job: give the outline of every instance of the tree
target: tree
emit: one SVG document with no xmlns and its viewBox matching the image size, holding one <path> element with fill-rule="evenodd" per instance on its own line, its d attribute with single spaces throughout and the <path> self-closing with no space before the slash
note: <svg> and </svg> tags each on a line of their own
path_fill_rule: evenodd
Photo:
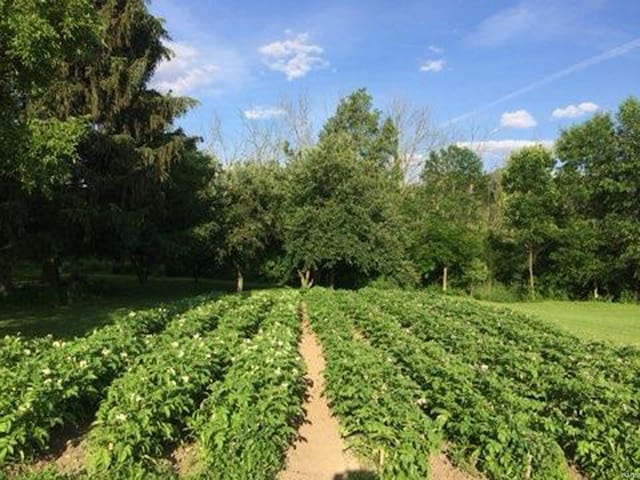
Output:
<svg viewBox="0 0 640 480">
<path fill-rule="evenodd" d="M 224 171 L 222 177 L 222 190 L 225 197 L 224 203 L 225 215 L 224 224 L 225 238 L 224 257 L 231 262 L 236 272 L 236 291 L 243 291 L 245 273 L 250 270 L 257 271 L 265 260 L 272 249 L 277 249 L 281 236 L 281 217 L 280 208 L 284 201 L 282 186 L 282 170 L 278 162 L 249 162 L 233 164 Z"/>
<path fill-rule="evenodd" d="M 168 179 L 163 185 L 163 216 L 160 222 L 163 254 L 168 270 L 174 274 L 191 275 L 196 283 L 206 269 L 211 270 L 222 259 L 223 249 L 224 208 L 222 189 L 220 182 L 221 168 L 213 157 L 198 150 L 196 143 L 193 142 L 180 159 L 171 166 Z"/>
<path fill-rule="evenodd" d="M 144 0 L 94 0 L 93 4 L 102 28 L 100 48 L 90 60 L 83 59 L 61 62 L 58 66 L 60 80 L 52 83 L 36 106 L 39 111 L 48 112 L 62 119 L 77 116 L 87 117 L 91 126 L 89 133 L 77 148 L 80 159 L 66 188 L 66 195 L 74 197 L 73 204 L 84 204 L 81 217 L 65 219 L 83 225 L 86 230 L 86 240 L 96 254 L 110 258 L 129 259 L 134 266 L 141 282 L 146 281 L 153 261 L 161 255 L 162 183 L 167 180 L 171 166 L 187 151 L 191 141 L 182 131 L 173 128 L 172 122 L 196 103 L 192 99 L 161 94 L 149 88 L 148 83 L 160 61 L 170 57 L 171 52 L 162 43 L 167 37 L 161 20 L 151 15 Z"/>
<path fill-rule="evenodd" d="M 622 254 L 620 259 L 623 264 L 623 268 L 629 272 L 630 280 L 635 283 L 634 288 L 636 299 L 640 298 L 640 100 L 631 97 L 622 102 L 617 113 L 617 121 L 618 125 L 616 131 L 619 147 L 619 158 L 616 164 L 617 170 L 613 180 L 617 183 L 615 190 L 621 193 L 615 204 L 615 212 L 622 235 Z"/>
<path fill-rule="evenodd" d="M 640 291 L 638 281 L 640 260 L 637 249 L 640 238 L 640 203 L 637 193 L 640 189 L 639 161 L 640 151 L 638 144 L 640 136 L 640 103 L 635 98 L 630 98 L 621 103 L 615 118 L 609 113 L 599 113 L 584 123 L 568 128 L 562 132 L 556 147 L 561 164 L 557 179 L 560 196 L 561 227 L 567 231 L 555 257 L 562 255 L 567 261 L 558 267 L 559 274 L 565 275 L 569 272 L 577 272 L 576 264 L 582 265 L 580 276 L 574 275 L 572 282 L 582 286 L 589 284 L 594 295 L 597 296 L 599 287 L 605 287 L 611 294 L 618 295 L 626 288 Z"/>
<path fill-rule="evenodd" d="M 556 228 L 555 219 L 556 191 L 553 179 L 553 172 L 555 161 L 550 151 L 541 146 L 532 146 L 513 152 L 509 157 L 503 178 L 505 192 L 507 193 L 505 218 L 507 224 L 518 243 L 525 246 L 527 254 L 528 278 L 529 295 L 535 297 L 534 269 L 536 256 L 542 246 L 552 238 Z"/>
<path fill-rule="evenodd" d="M 397 154 L 397 130 L 389 119 L 381 120 L 380 112 L 372 108 L 372 100 L 367 91 L 361 88 L 342 100 L 334 114 L 324 125 L 317 145 L 312 149 L 293 158 L 288 165 L 288 199 L 285 220 L 285 247 L 288 265 L 298 273 L 302 286 L 308 286 L 313 282 L 333 285 L 337 281 L 344 285 L 360 284 L 375 275 L 384 275 L 404 283 L 411 274 L 405 260 L 398 214 L 394 210 L 397 205 L 393 172 L 393 159 Z"/>
<path fill-rule="evenodd" d="M 438 268 L 442 273 L 442 290 L 446 292 L 448 288 L 450 268 L 455 267 L 463 271 L 473 259 L 481 255 L 484 236 L 482 212 L 482 203 L 486 194 L 486 183 L 481 160 L 478 155 L 466 148 L 453 145 L 443 149 L 430 153 L 424 162 L 420 183 L 406 208 L 408 221 L 412 223 L 412 256 L 424 278 Z"/>
<path fill-rule="evenodd" d="M 75 147 L 86 132 L 82 119 L 72 117 L 61 119 L 35 108 L 45 89 L 61 78 L 59 68 L 65 62 L 85 60 L 93 54 L 97 45 L 98 22 L 89 0 L 44 0 L 37 2 L 0 0 L 0 143 L 2 149 L 0 161 L 0 294 L 10 289 L 12 264 L 17 256 L 17 248 L 22 242 L 29 217 L 27 203 L 32 194 L 48 197 L 67 180 L 78 157 Z"/>
<path fill-rule="evenodd" d="M 431 111 L 426 107 L 415 107 L 408 102 L 398 98 L 393 98 L 386 112 L 398 131 L 398 153 L 395 167 L 400 174 L 400 179 L 405 186 L 418 182 L 423 160 L 428 153 L 444 147 L 449 143 L 451 134 L 436 125 L 432 118 Z"/>
</svg>

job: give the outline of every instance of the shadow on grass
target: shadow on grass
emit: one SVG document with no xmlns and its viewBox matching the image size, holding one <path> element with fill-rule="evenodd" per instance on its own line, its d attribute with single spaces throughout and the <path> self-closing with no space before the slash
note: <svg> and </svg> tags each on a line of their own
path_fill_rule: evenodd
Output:
<svg viewBox="0 0 640 480">
<path fill-rule="evenodd" d="M 204 279 L 196 284 L 191 278 L 150 278 L 147 284 L 141 285 L 134 276 L 122 275 L 94 275 L 90 277 L 99 287 L 96 294 L 82 298 L 70 305 L 57 306 L 51 295 L 43 294 L 42 289 L 26 288 L 12 299 L 0 302 L 0 336 L 20 334 L 27 338 L 42 336 L 50 334 L 57 338 L 66 339 L 86 335 L 96 328 L 113 323 L 116 319 L 132 310 L 144 309 L 191 296 L 217 291 L 232 291 L 234 286 L 233 282 Z"/>
</svg>

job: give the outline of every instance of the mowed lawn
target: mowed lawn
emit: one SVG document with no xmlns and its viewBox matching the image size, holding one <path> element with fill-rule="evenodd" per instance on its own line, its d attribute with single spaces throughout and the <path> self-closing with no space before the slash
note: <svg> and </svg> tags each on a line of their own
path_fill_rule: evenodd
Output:
<svg viewBox="0 0 640 480">
<path fill-rule="evenodd" d="M 92 280 L 100 282 L 104 290 L 98 295 L 82 298 L 70 305 L 56 306 L 47 298 L 44 302 L 42 298 L 23 296 L 19 302 L 0 302 L 0 337 L 19 333 L 27 338 L 51 334 L 57 338 L 70 338 L 87 334 L 95 328 L 111 323 L 119 316 L 127 313 L 132 310 L 148 308 L 178 299 L 219 290 L 228 290 L 233 287 L 232 282 L 222 282 L 202 279 L 197 285 L 189 278 L 150 278 L 147 284 L 141 285 L 133 275 L 92 275 Z"/>
<path fill-rule="evenodd" d="M 605 340 L 620 345 L 632 345 L 640 348 L 640 305 L 597 302 L 542 301 L 544 302 L 506 303 L 492 303 L 492 305 L 507 307 L 517 311 L 533 314 L 544 320 L 552 323 L 586 340 Z"/>
</svg>

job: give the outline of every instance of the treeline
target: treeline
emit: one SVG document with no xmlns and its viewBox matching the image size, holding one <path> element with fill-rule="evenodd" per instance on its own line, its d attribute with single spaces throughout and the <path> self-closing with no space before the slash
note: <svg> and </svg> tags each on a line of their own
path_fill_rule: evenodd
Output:
<svg viewBox="0 0 640 480">
<path fill-rule="evenodd" d="M 246 277 L 291 284 L 355 287 L 368 284 L 408 286 L 431 285 L 485 295 L 506 290 L 517 295 L 589 298 L 637 299 L 640 294 L 640 102 L 632 97 L 622 103 L 616 114 L 602 113 L 562 132 L 553 152 L 538 145 L 512 153 L 503 168 L 486 173 L 476 152 L 454 144 L 440 148 L 418 140 L 424 129 L 414 132 L 414 142 L 407 145 L 408 123 L 374 109 L 368 92 L 360 89 L 343 99 L 315 137 L 304 118 L 294 116 L 293 137 L 260 138 L 251 151 L 226 162 L 221 152 L 206 153 L 198 150 L 198 140 L 174 127 L 173 121 L 196 103 L 192 99 L 156 92 L 148 84 L 159 62 L 171 54 L 162 43 L 167 37 L 160 20 L 150 15 L 143 0 L 45 0 L 38 2 L 0 0 L 0 141 L 3 149 L 0 167 L 0 290 L 11 291 L 13 268 L 20 259 L 42 263 L 44 280 L 60 287 L 60 265 L 89 257 L 130 264 L 142 282 L 161 264 L 169 274 L 199 276 L 233 272 L 240 290 Z"/>
</svg>

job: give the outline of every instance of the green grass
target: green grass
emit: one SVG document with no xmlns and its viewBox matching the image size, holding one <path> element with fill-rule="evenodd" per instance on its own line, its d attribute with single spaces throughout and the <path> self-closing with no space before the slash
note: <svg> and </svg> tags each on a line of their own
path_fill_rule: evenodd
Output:
<svg viewBox="0 0 640 480">
<path fill-rule="evenodd" d="M 55 305 L 52 291 L 44 291 L 33 288 L 17 293 L 14 298 L 0 302 L 0 336 L 20 333 L 27 338 L 51 334 L 57 338 L 68 338 L 84 335 L 96 328 L 111 323 L 119 316 L 132 310 L 148 308 L 166 302 L 215 290 L 230 290 L 233 283 L 208 280 L 201 280 L 197 285 L 189 278 L 150 278 L 148 284 L 140 285 L 134 276 L 101 274 L 90 276 L 98 291 L 93 295 L 84 297 L 70 305 L 62 306 Z"/>
<path fill-rule="evenodd" d="M 521 312 L 533 314 L 542 319 L 550 322 L 586 340 L 604 340 L 620 345 L 632 345 L 640 348 L 640 305 L 597 302 L 545 301 L 541 302 L 507 303 L 490 303 L 493 305 L 505 307 Z"/>
</svg>

